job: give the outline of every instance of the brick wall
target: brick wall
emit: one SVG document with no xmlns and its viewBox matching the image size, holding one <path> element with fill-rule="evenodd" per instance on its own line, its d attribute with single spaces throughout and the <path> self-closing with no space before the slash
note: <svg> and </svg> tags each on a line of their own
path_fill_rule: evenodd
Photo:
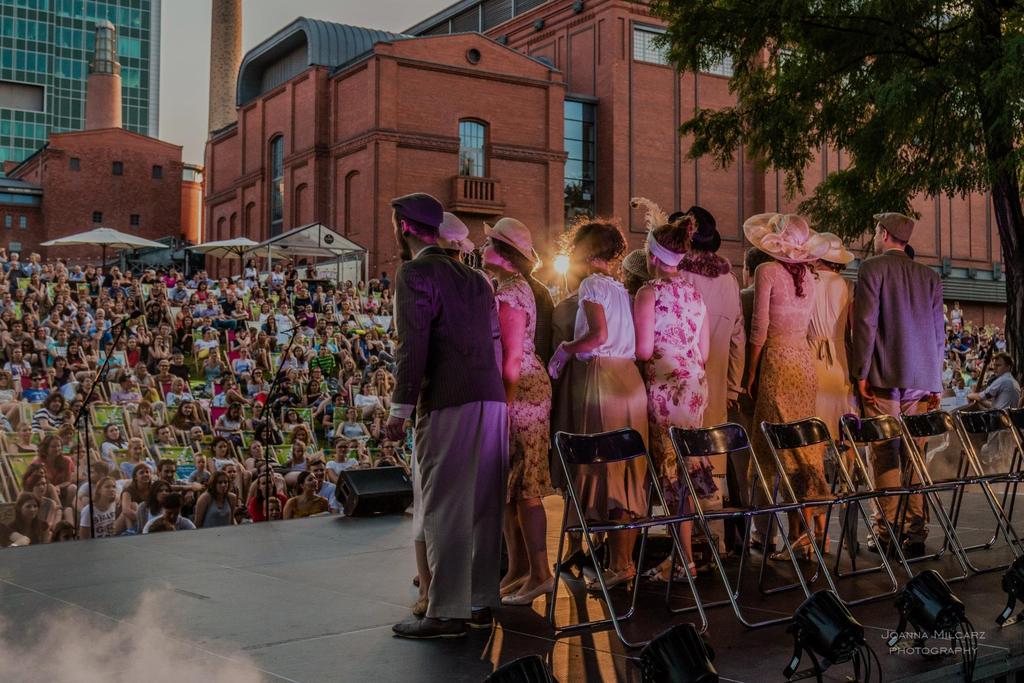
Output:
<svg viewBox="0 0 1024 683">
<path fill-rule="evenodd" d="M 181 235 L 182 175 L 181 147 L 121 129 L 105 129 L 52 135 L 48 146 L 11 175 L 43 186 L 41 225 L 35 236 L 35 244 L 102 226 L 154 240 L 164 237 Z M 43 257 L 63 257 L 73 260 L 99 260 L 101 248 L 84 246 L 41 249 Z M 113 175 L 114 162 L 121 162 L 123 175 Z M 159 178 L 154 177 L 154 166 L 160 166 Z M 138 216 L 138 225 L 132 225 L 132 215 Z M 77 159 L 77 171 L 72 166 L 72 159 Z M 94 213 L 99 213 L 100 222 L 94 221 Z"/>
<path fill-rule="evenodd" d="M 40 238 L 43 233 L 43 225 L 41 207 L 32 206 L 0 204 L 0 247 L 6 249 L 8 253 L 16 251 L 26 255 L 34 251 L 40 252 L 39 243 L 46 240 Z M 25 228 L 22 226 L 23 219 Z"/>
<path fill-rule="evenodd" d="M 559 73 L 474 34 L 379 43 L 373 55 L 330 79 L 323 67 L 313 67 L 239 110 L 237 127 L 215 136 L 207 146 L 206 167 L 210 190 L 206 198 L 207 229 L 211 240 L 227 238 L 231 215 L 249 206 L 255 220 L 241 222 L 241 232 L 255 241 L 268 238 L 269 144 L 274 135 L 285 134 L 285 230 L 318 220 L 370 250 L 372 272 L 394 271 L 397 261 L 388 202 L 394 196 L 424 190 L 451 205 L 453 179 L 458 173 L 459 119 L 472 118 L 488 124 L 488 174 L 501 183 L 506 205 L 491 215 L 476 213 L 462 215 L 477 242 L 483 239 L 483 223 L 511 214 L 532 227 L 540 249 L 561 229 L 562 125 L 563 87 Z M 467 57 L 470 48 L 480 52 L 475 65 Z"/>
</svg>

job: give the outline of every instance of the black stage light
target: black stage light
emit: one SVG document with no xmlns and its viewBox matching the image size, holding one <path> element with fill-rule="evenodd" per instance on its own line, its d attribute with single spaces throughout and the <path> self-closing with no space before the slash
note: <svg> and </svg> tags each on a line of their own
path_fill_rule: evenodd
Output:
<svg viewBox="0 0 1024 683">
<path fill-rule="evenodd" d="M 640 666 L 643 683 L 718 683 L 719 676 L 712 662 L 714 654 L 710 647 L 704 641 L 693 624 L 685 623 L 674 626 L 653 639 L 640 653 Z"/>
<path fill-rule="evenodd" d="M 557 683 L 556 679 L 551 674 L 542 657 L 538 655 L 529 655 L 517 659 L 502 666 L 497 669 L 485 679 L 484 683 Z"/>
<path fill-rule="evenodd" d="M 926 570 L 910 580 L 897 598 L 895 605 L 900 614 L 899 624 L 888 640 L 890 651 L 896 650 L 899 641 L 910 639 L 915 648 L 922 648 L 928 638 L 948 639 L 955 645 L 952 652 L 961 654 L 964 676 L 967 681 L 971 681 L 976 660 L 977 638 L 973 626 L 967 617 L 964 603 L 954 595 L 945 581 L 935 570 Z M 908 623 L 914 628 L 912 633 L 905 633 Z"/>
<path fill-rule="evenodd" d="M 788 680 L 793 678 L 805 649 L 812 663 L 812 669 L 797 676 L 803 678 L 813 675 L 818 681 L 822 681 L 822 673 L 832 665 L 849 662 L 853 662 L 856 680 L 870 681 L 873 666 L 877 666 L 881 678 L 881 668 L 876 655 L 866 642 L 864 628 L 853 616 L 846 604 L 832 590 L 822 590 L 812 595 L 794 612 L 793 621 L 787 631 L 794 635 L 794 653 L 783 673 Z M 863 679 L 860 672 L 863 666 L 864 672 Z"/>
<path fill-rule="evenodd" d="M 926 570 L 910 580 L 896 600 L 896 606 L 901 615 L 899 625 L 888 641 L 891 648 L 898 642 L 908 623 L 918 630 L 914 633 L 925 639 L 931 635 L 953 631 L 965 618 L 965 606 L 951 591 L 944 579 L 934 570 Z"/>
<path fill-rule="evenodd" d="M 1002 578 L 1002 588 L 1008 595 L 1007 605 L 1003 611 L 996 619 L 997 626 L 1005 627 L 1014 624 L 1024 616 L 1024 610 L 1012 618 L 1010 616 L 1018 600 L 1024 601 L 1024 556 L 1017 558 L 1006 571 Z"/>
</svg>

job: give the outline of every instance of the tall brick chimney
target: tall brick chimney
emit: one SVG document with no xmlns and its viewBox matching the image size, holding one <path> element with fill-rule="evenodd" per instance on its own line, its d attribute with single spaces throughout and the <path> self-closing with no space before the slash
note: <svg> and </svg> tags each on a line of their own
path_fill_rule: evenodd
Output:
<svg viewBox="0 0 1024 683">
<path fill-rule="evenodd" d="M 212 0 L 209 110 L 208 131 L 212 132 L 235 122 L 236 85 L 237 77 L 242 57 L 242 13 L 241 0 Z"/>
<path fill-rule="evenodd" d="M 115 26 L 110 21 L 104 20 L 97 23 L 93 58 L 89 66 L 89 73 L 87 82 L 85 128 L 87 130 L 122 127 L 121 68 L 117 56 L 117 38 Z"/>
</svg>

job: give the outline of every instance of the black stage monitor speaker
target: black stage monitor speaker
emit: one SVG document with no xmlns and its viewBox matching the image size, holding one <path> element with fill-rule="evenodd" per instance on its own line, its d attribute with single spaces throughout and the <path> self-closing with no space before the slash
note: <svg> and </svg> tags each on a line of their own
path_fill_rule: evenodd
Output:
<svg viewBox="0 0 1024 683">
<path fill-rule="evenodd" d="M 381 468 L 344 470 L 340 473 L 335 493 L 338 502 L 342 504 L 346 515 L 353 516 L 369 516 L 379 514 L 403 514 L 413 501 L 412 481 L 410 476 L 402 467 L 379 467 Z"/>
</svg>

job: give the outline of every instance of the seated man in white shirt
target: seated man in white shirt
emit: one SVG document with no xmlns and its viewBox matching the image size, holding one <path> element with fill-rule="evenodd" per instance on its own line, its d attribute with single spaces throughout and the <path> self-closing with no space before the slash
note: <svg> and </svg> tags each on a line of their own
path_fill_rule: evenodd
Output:
<svg viewBox="0 0 1024 683">
<path fill-rule="evenodd" d="M 181 515 L 182 502 L 182 498 L 179 493 L 173 492 L 167 495 L 161 505 L 161 510 L 160 514 L 150 517 L 143 529 L 143 534 L 148 534 L 153 523 L 159 519 L 163 519 L 173 524 L 176 530 L 192 530 L 196 529 L 195 525 L 187 518 Z"/>
<path fill-rule="evenodd" d="M 1004 352 L 994 354 L 991 363 L 993 378 L 985 389 L 979 392 L 967 394 L 967 400 L 976 401 L 985 409 L 999 410 L 1016 408 L 1020 405 L 1021 395 L 1021 388 L 1013 376 L 1014 363 L 1011 356 Z M 981 448 L 979 455 L 986 473 L 991 474 L 1007 471 L 1016 448 L 1012 436 L 1006 429 L 990 435 Z"/>
<path fill-rule="evenodd" d="M 326 480 L 326 465 L 322 458 L 318 456 L 307 464 L 307 468 L 318 482 L 318 487 L 317 495 L 327 499 L 329 505 L 329 509 L 332 514 L 343 512 L 340 504 L 336 499 L 335 491 L 336 485 Z"/>
<path fill-rule="evenodd" d="M 977 401 L 987 408 L 996 410 L 1011 409 L 1018 407 L 1021 396 L 1021 387 L 1014 378 L 1012 372 L 1014 368 L 1012 357 L 1003 351 L 993 356 L 991 365 L 993 378 L 989 383 L 985 390 L 975 393 L 968 393 L 967 398 L 972 401 Z"/>
</svg>

